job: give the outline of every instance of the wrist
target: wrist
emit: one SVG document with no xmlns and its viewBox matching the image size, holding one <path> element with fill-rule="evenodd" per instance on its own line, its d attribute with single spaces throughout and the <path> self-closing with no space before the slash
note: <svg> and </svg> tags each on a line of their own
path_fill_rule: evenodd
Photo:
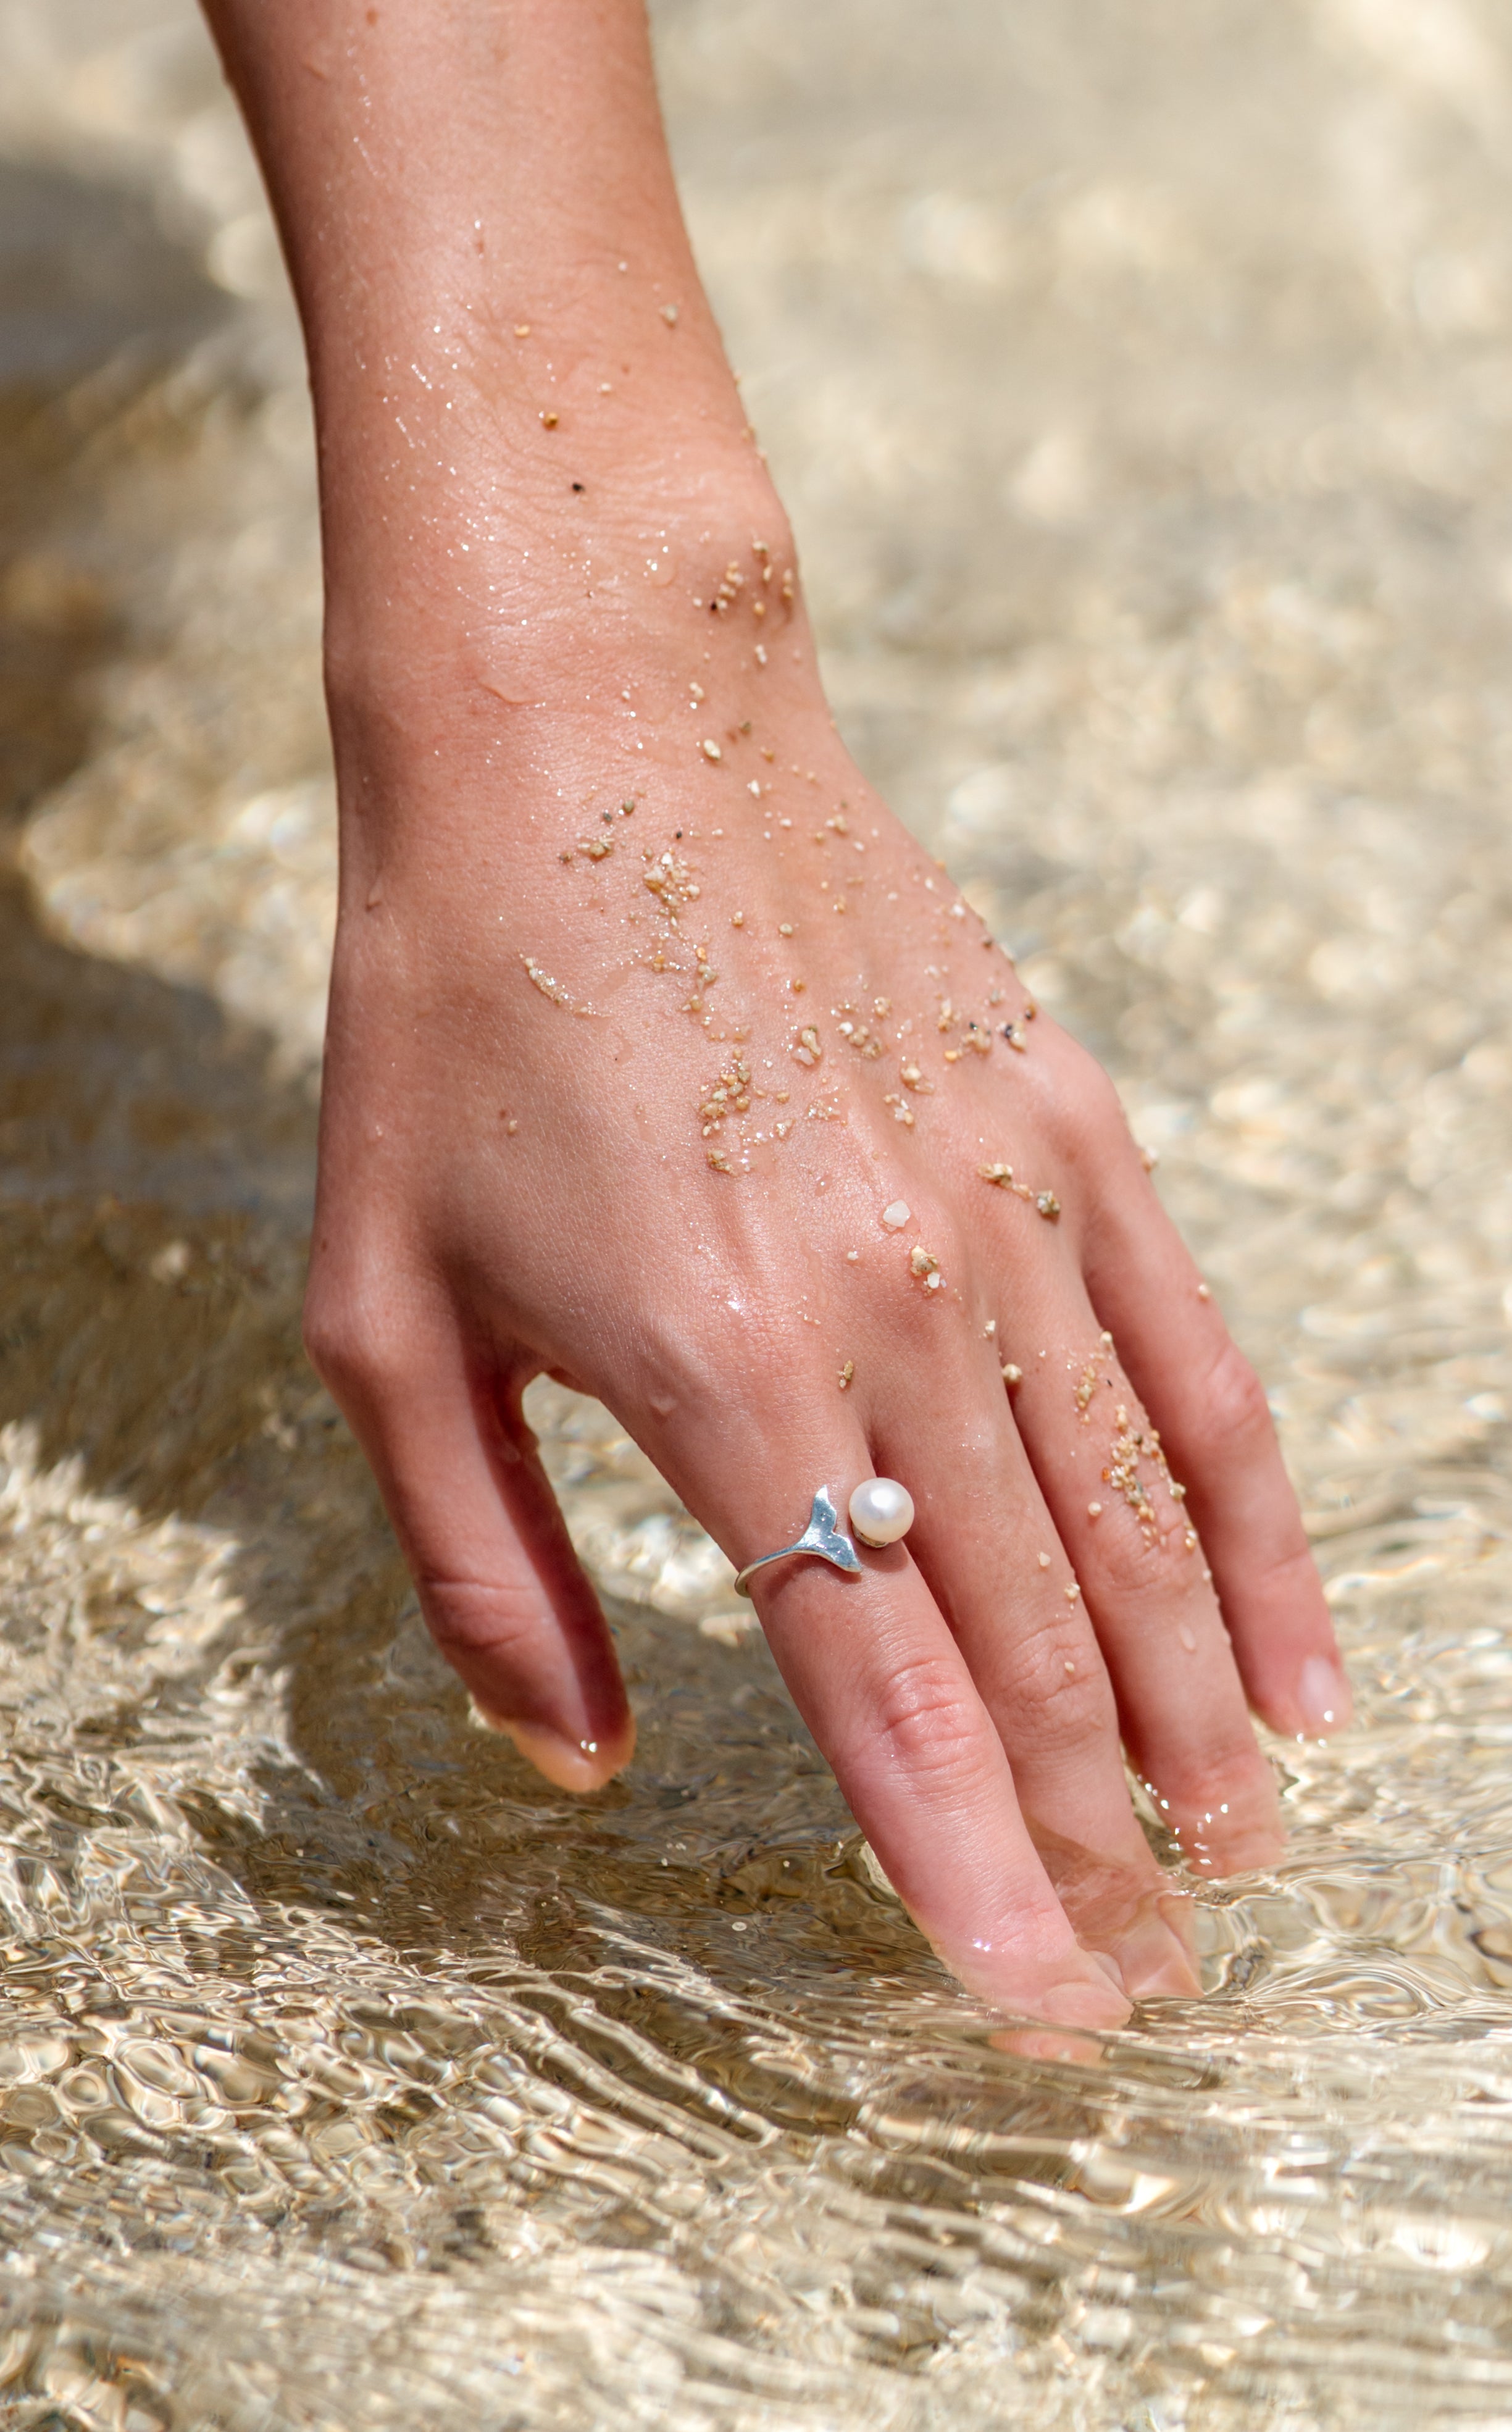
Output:
<svg viewBox="0 0 1512 2432">
<path fill-rule="evenodd" d="M 556 799 L 570 828 L 582 798 L 714 776 L 759 786 L 770 768 L 753 736 L 798 721 L 829 728 L 786 517 L 751 450 L 703 458 L 698 475 L 634 496 L 623 468 L 606 498 L 564 482 L 544 502 L 536 487 L 520 498 L 512 534 L 495 530 L 482 545 L 465 514 L 431 522 L 425 549 L 391 565 L 384 532 L 364 534 L 360 552 L 328 551 L 327 682 L 344 822 L 378 832 L 515 819 Z"/>
<path fill-rule="evenodd" d="M 327 482 L 324 503 L 327 660 L 332 679 L 344 693 L 364 681 L 426 686 L 460 653 L 476 657 L 488 679 L 518 675 L 528 690 L 549 683 L 566 654 L 595 658 L 640 633 L 659 636 L 725 614 L 720 586 L 732 563 L 746 575 L 770 563 L 776 582 L 762 586 L 764 611 L 790 610 L 795 584 L 792 532 L 764 465 L 750 445 L 639 449 L 630 436 L 611 447 L 566 446 L 546 464 L 496 426 L 479 446 L 457 449 L 445 476 L 398 499 L 351 494 L 345 484 Z"/>
</svg>

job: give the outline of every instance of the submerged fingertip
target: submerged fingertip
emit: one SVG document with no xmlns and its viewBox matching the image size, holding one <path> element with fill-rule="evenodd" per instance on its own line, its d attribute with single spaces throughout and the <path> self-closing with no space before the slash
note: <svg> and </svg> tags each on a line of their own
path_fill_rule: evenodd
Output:
<svg viewBox="0 0 1512 2432">
<path fill-rule="evenodd" d="M 521 1756 L 557 1788 L 580 1794 L 602 1788 L 630 1764 L 634 1752 L 636 1733 L 632 1714 L 613 1731 L 597 1738 L 574 1741 L 547 1726 L 512 1719 L 487 1709 L 475 1697 L 473 1703 L 474 1717 L 480 1726 L 511 1740 Z"/>
<path fill-rule="evenodd" d="M 1106 2065 L 1103 2048 L 1092 2035 L 1046 2026 L 995 2031 L 986 2037 L 990 2048 L 1015 2058 L 1050 2061 L 1083 2067 Z"/>
<path fill-rule="evenodd" d="M 1316 1655 L 1304 1662 L 1297 1682 L 1296 1704 L 1307 1734 L 1322 1737 L 1345 1727 L 1352 1719 L 1353 1711 L 1352 1691 L 1341 1665 L 1330 1657 Z"/>
<path fill-rule="evenodd" d="M 968 1952 L 939 1951 L 968 1989 L 1001 2012 L 1059 2026 L 1111 2030 L 1126 2022 L 1133 2010 L 1117 1960 L 1105 1951 L 1071 1941 L 1055 1954 L 1033 1956 L 1022 1950 L 996 1949 L 990 1941 L 973 1940 Z"/>
<path fill-rule="evenodd" d="M 1195 1958 L 1180 1937 L 1168 1927 L 1163 1929 L 1163 1943 L 1157 1944 L 1153 1939 L 1140 1954 L 1138 1966 L 1125 1967 L 1129 1993 L 1138 2003 L 1159 1999 L 1190 1999 L 1200 1996 L 1202 1989 L 1200 1972 Z"/>
</svg>

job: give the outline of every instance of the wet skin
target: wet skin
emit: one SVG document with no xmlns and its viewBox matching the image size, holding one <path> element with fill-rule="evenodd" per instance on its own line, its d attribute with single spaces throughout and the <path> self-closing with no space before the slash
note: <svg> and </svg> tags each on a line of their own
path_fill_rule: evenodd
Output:
<svg viewBox="0 0 1512 2432">
<path fill-rule="evenodd" d="M 1106 1077 L 1027 997 L 990 937 L 849 762 L 828 718 L 786 525 L 746 426 L 688 256 L 662 146 L 639 14 L 623 2 L 468 15 L 219 0 L 211 13 L 269 169 L 309 336 L 322 453 L 329 687 L 343 819 L 342 905 L 333 976 L 308 1342 L 373 1461 L 435 1635 L 479 1704 L 556 1782 L 589 1791 L 630 1760 L 634 1732 L 607 1628 L 572 1553 L 519 1410 L 524 1385 L 545 1370 L 603 1399 L 739 1565 L 796 1536 L 822 1482 L 840 1504 L 872 1473 L 904 1480 L 918 1511 L 906 1544 L 865 1554 L 859 1580 L 798 1561 L 758 1573 L 754 1600 L 786 1680 L 889 1877 L 948 1964 L 992 2002 L 1075 2027 L 1117 2023 L 1133 1999 L 1193 1989 L 1187 1928 L 1134 1815 L 1121 1748 L 1203 1872 L 1265 1864 L 1281 1847 L 1274 1785 L 1246 1709 L 1291 1733 L 1346 1720 L 1349 1693 L 1263 1397 L 1160 1206 Z"/>
</svg>

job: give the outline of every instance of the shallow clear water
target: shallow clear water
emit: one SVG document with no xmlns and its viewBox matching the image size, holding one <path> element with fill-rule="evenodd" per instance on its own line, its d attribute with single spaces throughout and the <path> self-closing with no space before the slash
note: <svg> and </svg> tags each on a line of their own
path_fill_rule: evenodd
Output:
<svg viewBox="0 0 1512 2432">
<path fill-rule="evenodd" d="M 1360 1723 L 1330 1749 L 1277 1747 L 1293 1838 L 1276 1875 L 1198 1886 L 1207 1993 L 1151 2011 L 1083 2065 L 1001 2052 L 886 1896 L 714 1551 L 600 1411 L 538 1388 L 549 1459 L 618 1626 L 643 1731 L 632 1773 L 590 1805 L 560 1799 L 479 1731 L 422 1634 L 360 1461 L 299 1357 L 296 1316 L 332 848 L 315 667 L 316 565 L 299 361 L 254 181 L 196 26 L 176 0 L 18 0 L 0 19 L 0 710 L 8 870 L 0 888 L 0 2424 L 123 2432 L 455 2426 L 1213 2432 L 1512 2423 L 1512 1361 L 1508 1353 L 1512 694 L 1512 39 L 1470 0 L 1022 0 L 1022 4 L 679 0 L 659 14 L 665 89 L 700 255 L 798 528 L 839 715 L 868 768 L 965 879 L 1048 1001 L 1109 1061 L 1219 1293 L 1272 1388 L 1353 1669 Z"/>
</svg>

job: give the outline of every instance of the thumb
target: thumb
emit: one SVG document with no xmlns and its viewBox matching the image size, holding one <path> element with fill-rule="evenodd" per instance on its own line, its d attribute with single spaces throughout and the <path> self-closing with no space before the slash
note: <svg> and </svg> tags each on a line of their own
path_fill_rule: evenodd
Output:
<svg viewBox="0 0 1512 2432">
<path fill-rule="evenodd" d="M 469 1361 L 454 1316 L 406 1309 L 399 1324 L 357 1323 L 324 1300 L 306 1309 L 306 1339 L 313 1363 L 344 1410 L 372 1464 L 436 1644 L 468 1688 L 484 1721 L 512 1738 L 523 1755 L 558 1787 L 580 1792 L 599 1787 L 630 1762 L 636 1734 L 613 1642 L 596 1596 L 579 1562 L 520 1404 L 528 1372 L 486 1375 Z"/>
</svg>

